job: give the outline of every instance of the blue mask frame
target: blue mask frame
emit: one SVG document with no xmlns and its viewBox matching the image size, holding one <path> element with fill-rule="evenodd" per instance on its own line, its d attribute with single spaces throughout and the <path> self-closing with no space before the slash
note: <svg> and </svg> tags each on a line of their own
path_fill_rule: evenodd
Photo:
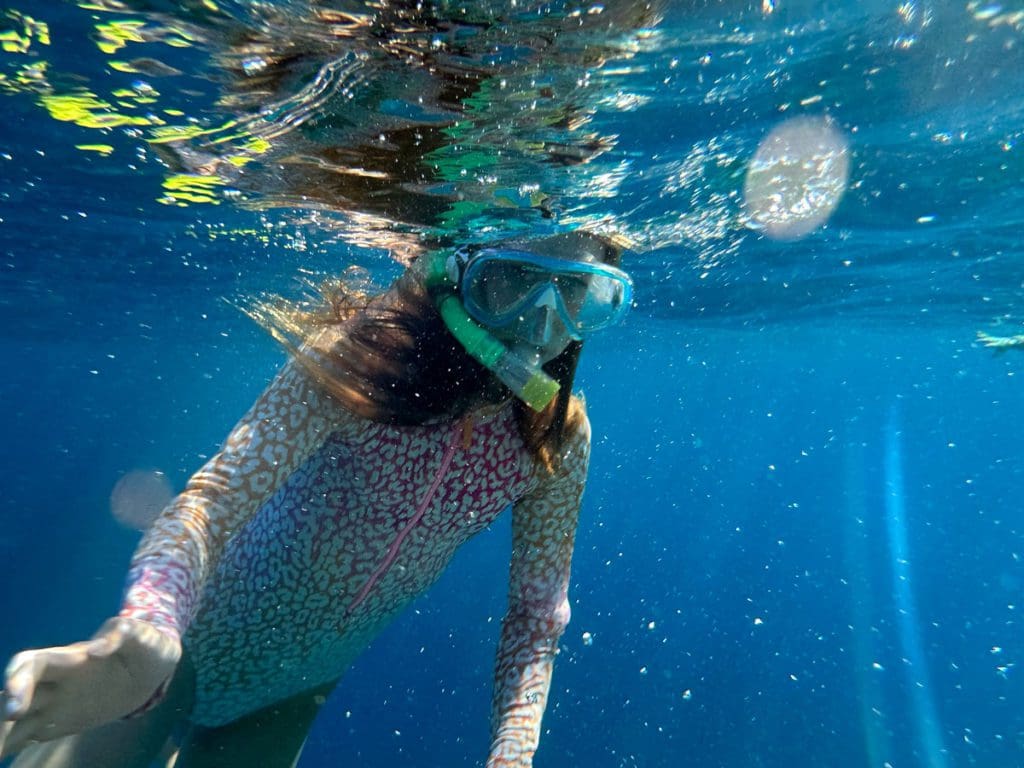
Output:
<svg viewBox="0 0 1024 768">
<path fill-rule="evenodd" d="M 459 293 L 468 314 L 483 325 L 496 329 L 508 326 L 534 308 L 540 306 L 553 288 L 554 309 L 573 339 L 580 340 L 593 333 L 621 322 L 630 309 L 634 285 L 628 274 L 622 270 L 605 264 L 548 257 L 517 249 L 486 248 L 472 253 L 463 250 L 456 253 L 449 264 L 451 276 L 459 285 Z M 513 291 L 511 296 L 501 301 L 493 300 L 493 283 L 498 274 L 515 289 L 522 285 L 522 293 Z"/>
</svg>

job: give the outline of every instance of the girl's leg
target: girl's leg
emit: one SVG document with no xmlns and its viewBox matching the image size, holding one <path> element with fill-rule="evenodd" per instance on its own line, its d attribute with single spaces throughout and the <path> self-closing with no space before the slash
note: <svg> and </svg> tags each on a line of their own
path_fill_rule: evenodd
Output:
<svg viewBox="0 0 1024 768">
<path fill-rule="evenodd" d="M 116 721 L 82 733 L 48 742 L 33 745 L 21 751 L 11 768 L 148 768 L 164 748 L 176 724 L 187 717 L 192 708 L 193 694 L 193 673 L 186 656 L 179 667 L 163 701 L 151 711 L 134 718 Z"/>
<path fill-rule="evenodd" d="M 336 681 L 274 704 L 223 726 L 212 728 L 193 726 L 186 735 L 178 755 L 174 768 L 294 768 L 300 755 L 308 733 L 323 702 L 335 685 Z"/>
</svg>

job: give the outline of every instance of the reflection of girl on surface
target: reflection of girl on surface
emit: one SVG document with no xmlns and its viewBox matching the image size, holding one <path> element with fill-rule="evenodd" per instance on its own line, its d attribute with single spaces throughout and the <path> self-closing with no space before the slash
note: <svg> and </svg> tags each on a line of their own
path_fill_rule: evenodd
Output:
<svg viewBox="0 0 1024 768">
<path fill-rule="evenodd" d="M 292 350 L 292 359 L 229 436 L 222 450 L 198 472 L 147 533 L 133 559 L 123 609 L 88 642 L 18 654 L 7 668 L 0 752 L 8 755 L 26 747 L 15 766 L 148 766 L 181 723 L 187 724 L 176 761 L 177 768 L 294 766 L 317 709 L 353 659 L 409 602 L 435 582 L 459 545 L 514 506 L 509 601 L 496 661 L 489 766 L 530 766 L 538 741 L 556 646 L 569 618 L 567 587 L 578 509 L 587 473 L 590 432 L 582 401 L 570 393 L 583 336 L 619 321 L 630 303 L 629 277 L 614 267 L 619 251 L 599 236 L 577 233 L 493 248 L 440 252 L 421 258 L 386 292 L 361 303 L 341 291 L 321 317 L 269 311 L 266 322 Z"/>
</svg>

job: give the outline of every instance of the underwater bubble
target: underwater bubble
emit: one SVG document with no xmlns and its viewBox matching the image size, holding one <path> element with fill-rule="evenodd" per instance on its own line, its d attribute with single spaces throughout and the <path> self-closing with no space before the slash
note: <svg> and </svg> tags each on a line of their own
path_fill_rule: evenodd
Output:
<svg viewBox="0 0 1024 768">
<path fill-rule="evenodd" d="M 128 527 L 141 531 L 146 530 L 173 498 L 173 491 L 169 481 L 164 473 L 154 470 L 133 470 L 121 477 L 114 486 L 110 498 L 111 513 L 117 521 Z"/>
<path fill-rule="evenodd" d="M 747 225 L 775 239 L 792 240 L 805 236 L 824 224 L 838 205 L 846 188 L 849 172 L 849 151 L 846 139 L 827 117 L 797 117 L 778 125 L 760 143 L 748 167 L 744 187 L 744 204 L 748 218 Z"/>
</svg>

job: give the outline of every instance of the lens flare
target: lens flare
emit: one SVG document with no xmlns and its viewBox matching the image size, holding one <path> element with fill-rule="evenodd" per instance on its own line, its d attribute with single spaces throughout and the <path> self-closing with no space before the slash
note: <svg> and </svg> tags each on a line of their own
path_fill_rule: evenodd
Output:
<svg viewBox="0 0 1024 768">
<path fill-rule="evenodd" d="M 839 203 L 846 188 L 849 174 L 849 151 L 846 139 L 827 117 L 797 117 L 780 124 L 762 140 L 748 167 L 744 187 L 744 204 L 747 215 L 747 227 L 763 232 L 772 239 L 789 240 L 798 239 L 811 233 L 827 221 Z"/>
<path fill-rule="evenodd" d="M 127 527 L 144 532 L 173 498 L 172 486 L 164 473 L 153 470 L 133 470 L 121 477 L 114 486 L 110 498 L 111 513 L 116 520 Z"/>
</svg>

